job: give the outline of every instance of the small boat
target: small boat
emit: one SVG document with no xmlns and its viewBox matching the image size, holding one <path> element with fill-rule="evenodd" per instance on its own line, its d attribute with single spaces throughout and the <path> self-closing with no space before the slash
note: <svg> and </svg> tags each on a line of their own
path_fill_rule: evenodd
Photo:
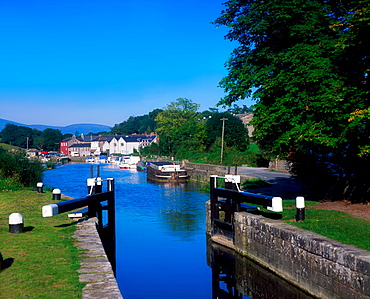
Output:
<svg viewBox="0 0 370 299">
<path fill-rule="evenodd" d="M 137 156 L 124 156 L 123 158 L 122 156 L 121 162 L 119 164 L 120 169 L 136 169 L 136 165 L 140 158 Z"/>
<path fill-rule="evenodd" d="M 181 169 L 180 165 L 177 165 L 171 162 L 149 162 L 147 166 L 147 178 L 154 181 L 161 182 L 186 182 L 188 179 L 188 175 L 185 169 Z"/>
<path fill-rule="evenodd" d="M 138 161 L 136 165 L 137 170 L 140 171 L 146 171 L 147 169 L 147 163 L 149 162 L 145 161 Z"/>
<path fill-rule="evenodd" d="M 86 161 L 85 159 L 86 163 L 94 163 L 95 161 L 94 157 L 93 156 L 90 156 L 86 157 Z"/>
<path fill-rule="evenodd" d="M 108 158 L 108 162 L 114 164 L 120 164 L 121 160 L 121 157 L 117 156 L 111 156 Z"/>
<path fill-rule="evenodd" d="M 107 156 L 101 155 L 98 160 L 99 160 L 99 163 L 108 163 L 108 159 Z"/>
</svg>

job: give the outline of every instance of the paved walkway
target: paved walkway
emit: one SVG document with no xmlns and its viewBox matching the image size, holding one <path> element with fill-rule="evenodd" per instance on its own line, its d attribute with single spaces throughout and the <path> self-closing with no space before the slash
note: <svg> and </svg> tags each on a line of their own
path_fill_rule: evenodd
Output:
<svg viewBox="0 0 370 299">
<path fill-rule="evenodd" d="M 284 199 L 296 199 L 297 196 L 305 196 L 304 190 L 302 188 L 301 184 L 294 179 L 289 173 L 285 173 L 268 170 L 267 168 L 249 167 L 238 167 L 236 172 L 240 175 L 245 175 L 263 179 L 272 185 L 270 187 L 264 188 L 251 189 L 250 192 L 267 195 L 281 197 Z M 235 170 L 232 166 L 230 172 L 233 174 Z"/>
<path fill-rule="evenodd" d="M 85 218 L 80 220 L 79 221 L 74 236 L 77 240 L 77 246 L 80 250 L 84 250 L 81 254 L 82 256 L 81 267 L 78 271 L 80 274 L 80 281 L 86 283 L 86 285 L 83 289 L 82 299 L 100 298 L 119 299 L 123 299 L 114 275 L 113 270 L 104 250 L 103 246 L 96 228 L 97 218 Z"/>
</svg>

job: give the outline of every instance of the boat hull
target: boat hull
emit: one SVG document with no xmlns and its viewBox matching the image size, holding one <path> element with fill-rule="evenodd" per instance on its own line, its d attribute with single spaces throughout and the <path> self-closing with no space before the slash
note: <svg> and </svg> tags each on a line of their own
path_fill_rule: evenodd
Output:
<svg viewBox="0 0 370 299">
<path fill-rule="evenodd" d="M 185 170 L 175 171 L 161 171 L 153 168 L 149 165 L 147 168 L 147 178 L 150 180 L 158 182 L 187 182 L 188 178 L 188 174 Z"/>
</svg>

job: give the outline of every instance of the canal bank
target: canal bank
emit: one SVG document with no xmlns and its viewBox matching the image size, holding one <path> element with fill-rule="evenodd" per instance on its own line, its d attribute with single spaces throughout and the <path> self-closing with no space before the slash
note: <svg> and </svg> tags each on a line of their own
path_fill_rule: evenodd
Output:
<svg viewBox="0 0 370 299">
<path fill-rule="evenodd" d="M 311 232 L 303 230 L 278 220 L 273 220 L 245 212 L 235 212 L 234 217 L 234 238 L 231 239 L 221 235 L 213 235 L 211 220 L 210 201 L 206 203 L 207 218 L 207 234 L 211 235 L 212 241 L 232 249 L 241 254 L 247 256 L 276 274 L 311 294 L 320 298 L 370 298 L 370 252 L 351 245 L 347 245 Z"/>
<path fill-rule="evenodd" d="M 86 285 L 83 289 L 82 298 L 102 298 L 123 299 L 117 283 L 114 272 L 105 251 L 97 229 L 97 218 L 84 218 L 79 220 L 76 226 L 76 230 L 73 236 L 77 241 L 76 245 L 79 250 L 81 250 L 81 266 L 78 271 L 80 274 L 79 278 L 80 282 L 84 282 Z"/>
</svg>

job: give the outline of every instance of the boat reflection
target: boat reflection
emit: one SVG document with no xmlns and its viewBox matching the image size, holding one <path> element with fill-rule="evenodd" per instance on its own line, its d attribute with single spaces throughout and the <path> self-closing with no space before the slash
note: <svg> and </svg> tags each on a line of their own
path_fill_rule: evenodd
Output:
<svg viewBox="0 0 370 299">
<path fill-rule="evenodd" d="M 257 298 L 262 299 L 267 298 L 287 298 L 304 299 L 315 298 L 287 282 L 249 259 L 238 254 L 234 251 L 228 248 L 213 242 L 207 237 L 207 265 L 212 268 L 212 299 L 232 299 Z"/>
</svg>

